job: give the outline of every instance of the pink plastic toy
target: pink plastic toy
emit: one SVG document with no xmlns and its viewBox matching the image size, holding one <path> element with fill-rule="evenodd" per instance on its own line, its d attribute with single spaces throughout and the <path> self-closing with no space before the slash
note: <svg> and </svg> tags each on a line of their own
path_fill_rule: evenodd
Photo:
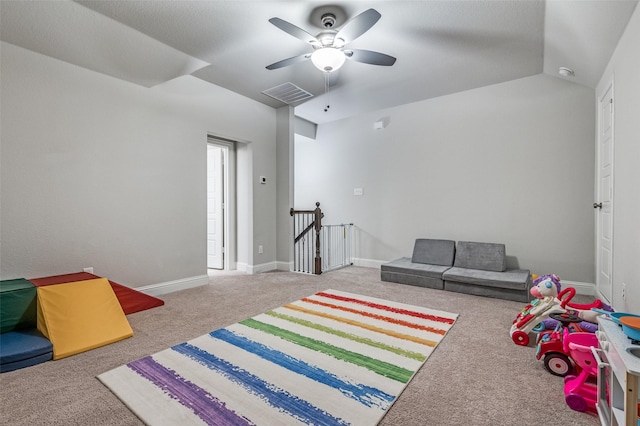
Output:
<svg viewBox="0 0 640 426">
<path fill-rule="evenodd" d="M 563 342 L 565 352 L 570 354 L 572 359 L 581 370 L 578 376 L 566 376 L 564 385 L 565 401 L 571 409 L 582 412 L 587 412 L 596 413 L 596 403 L 598 398 L 596 381 L 597 375 L 597 363 L 591 350 L 591 347 L 598 347 L 598 340 L 595 334 L 582 332 L 570 333 L 565 329 L 564 331 Z"/>
</svg>

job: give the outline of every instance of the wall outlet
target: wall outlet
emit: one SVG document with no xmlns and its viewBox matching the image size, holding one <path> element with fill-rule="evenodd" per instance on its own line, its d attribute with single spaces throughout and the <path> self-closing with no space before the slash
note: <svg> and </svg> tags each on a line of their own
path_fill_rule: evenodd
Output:
<svg viewBox="0 0 640 426">
<path fill-rule="evenodd" d="M 94 270 L 93 271 L 93 267 L 85 267 L 87 268 L 83 268 L 83 270 L 84 272 L 93 274 Z"/>
<path fill-rule="evenodd" d="M 258 248 L 258 252 L 259 254 L 263 254 L 263 245 L 259 245 Z"/>
<path fill-rule="evenodd" d="M 621 296 L 623 300 L 626 300 L 626 285 L 627 284 L 623 283 L 621 285 Z"/>
</svg>

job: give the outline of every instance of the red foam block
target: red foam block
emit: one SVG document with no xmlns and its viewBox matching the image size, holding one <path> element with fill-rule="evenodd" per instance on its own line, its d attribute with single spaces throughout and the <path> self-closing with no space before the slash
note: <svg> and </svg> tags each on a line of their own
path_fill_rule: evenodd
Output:
<svg viewBox="0 0 640 426">
<path fill-rule="evenodd" d="M 155 297 L 143 293 L 109 280 L 111 286 L 123 310 L 126 315 L 164 305 L 164 301 Z M 102 277 L 86 272 L 80 272 L 76 273 L 31 279 L 28 280 L 37 287 L 94 279 Z"/>
</svg>

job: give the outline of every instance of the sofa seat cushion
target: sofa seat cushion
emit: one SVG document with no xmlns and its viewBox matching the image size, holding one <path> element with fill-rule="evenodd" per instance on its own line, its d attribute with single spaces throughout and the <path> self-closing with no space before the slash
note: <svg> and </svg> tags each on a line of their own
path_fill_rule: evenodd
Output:
<svg viewBox="0 0 640 426">
<path fill-rule="evenodd" d="M 425 239 L 416 239 L 414 246 L 413 254 L 411 260 L 414 264 L 415 263 L 444 266 L 452 266 L 454 261 L 455 247 L 455 241 L 451 240 Z"/>
<path fill-rule="evenodd" d="M 404 257 L 382 265 L 381 266 L 381 272 L 392 272 L 408 274 L 432 278 L 436 278 L 441 279 L 443 272 L 450 268 L 448 266 L 432 265 L 412 262 L 411 258 Z"/>
<path fill-rule="evenodd" d="M 471 242 L 465 241 L 459 241 L 457 245 L 455 258 L 454 267 L 500 272 L 506 270 L 506 251 L 505 244 Z"/>
<path fill-rule="evenodd" d="M 442 274 L 445 281 L 452 281 L 489 287 L 502 288 L 516 290 L 523 290 L 528 291 L 530 284 L 530 271 L 517 269 L 508 270 L 501 272 L 462 268 L 456 267 L 452 267 Z"/>
</svg>

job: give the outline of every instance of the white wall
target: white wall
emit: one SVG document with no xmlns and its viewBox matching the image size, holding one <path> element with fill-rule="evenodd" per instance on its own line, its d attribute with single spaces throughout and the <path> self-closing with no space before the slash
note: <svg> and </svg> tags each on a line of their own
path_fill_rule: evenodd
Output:
<svg viewBox="0 0 640 426">
<path fill-rule="evenodd" d="M 249 211 L 252 213 L 253 231 L 250 235 L 251 240 L 249 266 L 246 272 L 255 273 L 275 269 L 276 255 L 277 251 L 276 244 L 277 229 L 276 224 L 276 198 L 277 191 L 276 168 L 276 131 L 277 125 L 276 110 L 269 107 L 265 108 L 269 108 L 272 121 L 269 126 L 268 143 L 254 143 L 250 144 L 253 161 L 253 175 L 251 179 L 251 186 L 253 193 L 253 204 Z M 247 115 L 247 123 L 251 123 L 250 127 L 254 130 L 259 129 Z M 264 176 L 268 179 L 266 184 L 261 184 L 259 176 Z M 264 253 L 259 253 L 258 248 L 262 244 Z M 267 135 L 259 136 L 264 140 Z"/>
<path fill-rule="evenodd" d="M 640 258 L 640 194 L 639 190 L 640 176 L 640 57 L 637 50 L 640 45 L 640 8 L 637 7 L 604 73 L 596 90 L 597 95 L 604 92 L 610 81 L 614 82 L 614 224 L 613 251 L 613 304 L 617 311 L 640 313 L 640 270 L 638 266 Z M 621 283 L 626 283 L 626 300 L 622 300 Z"/>
<path fill-rule="evenodd" d="M 77 67 L 3 42 L 1 48 L 1 228 L 0 275 L 2 279 L 21 277 L 29 278 L 75 272 L 92 265 L 96 273 L 132 287 L 140 287 L 206 275 L 206 147 L 207 133 L 248 141 L 238 152 L 238 214 L 238 262 L 253 263 L 253 238 L 274 240 L 269 255 L 275 262 L 275 188 L 258 188 L 257 174 L 275 174 L 275 109 L 188 76 L 148 89 Z M 251 209 L 260 210 L 260 216 L 255 219 Z"/>
<path fill-rule="evenodd" d="M 277 236 L 277 269 L 284 270 L 291 270 L 293 257 L 293 233 L 292 218 L 290 214 L 290 209 L 293 205 L 293 196 L 294 128 L 298 121 L 294 119 L 293 107 L 288 106 L 278 108 L 277 114 L 278 119 L 277 124 L 278 128 L 277 135 L 277 224 L 278 231 Z"/>
<path fill-rule="evenodd" d="M 415 237 L 506 243 L 509 266 L 518 266 L 539 274 L 557 273 L 563 280 L 594 283 L 594 255 L 593 208 L 595 113 L 594 90 L 545 75 L 536 76 L 376 112 L 319 126 L 316 141 L 300 137 L 296 142 L 295 208 L 310 208 L 318 200 L 326 216 L 323 223 L 353 222 L 357 226 L 355 254 L 360 264 L 373 265 L 411 254 Z M 381 118 L 388 123 L 385 130 L 373 130 L 373 122 Z M 353 196 L 353 189 L 363 188 L 364 196 Z"/>
</svg>

